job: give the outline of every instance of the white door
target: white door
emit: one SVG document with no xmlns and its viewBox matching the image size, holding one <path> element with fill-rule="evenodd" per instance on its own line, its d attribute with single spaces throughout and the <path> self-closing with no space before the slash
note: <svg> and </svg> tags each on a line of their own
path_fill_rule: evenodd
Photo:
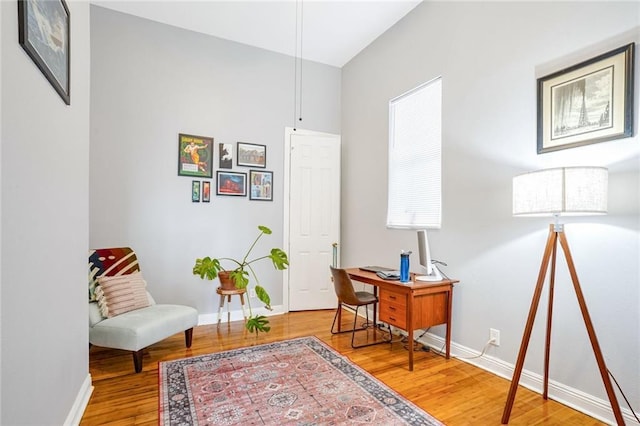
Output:
<svg viewBox="0 0 640 426">
<path fill-rule="evenodd" d="M 287 129 L 289 156 L 288 179 L 284 178 L 289 192 L 288 206 L 285 205 L 285 216 L 288 216 L 288 236 L 288 252 L 290 263 L 288 271 L 288 288 L 283 289 L 290 311 L 336 308 L 337 300 L 331 279 L 329 267 L 333 262 L 333 243 L 339 243 L 340 217 L 340 136 L 300 130 Z"/>
</svg>

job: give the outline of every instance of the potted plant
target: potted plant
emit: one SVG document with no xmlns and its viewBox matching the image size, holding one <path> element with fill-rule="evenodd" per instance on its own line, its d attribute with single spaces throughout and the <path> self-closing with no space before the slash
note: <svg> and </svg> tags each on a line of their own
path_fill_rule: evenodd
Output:
<svg viewBox="0 0 640 426">
<path fill-rule="evenodd" d="M 259 280 L 254 270 L 251 265 L 254 263 L 264 259 L 271 259 L 275 269 L 280 270 L 286 269 L 289 264 L 286 252 L 278 248 L 272 248 L 270 254 L 249 259 L 252 251 L 261 237 L 273 233 L 270 229 L 262 225 L 257 227 L 260 232 L 257 237 L 250 246 L 243 258 L 239 260 L 227 257 L 213 258 L 208 257 L 196 259 L 193 269 L 193 275 L 199 275 L 201 279 L 213 280 L 219 277 L 222 283 L 226 274 L 234 287 L 240 289 L 246 289 L 249 283 L 249 277 L 252 276 L 255 281 L 255 289 L 256 295 L 260 301 L 264 303 L 266 309 L 271 310 L 270 301 L 270 297 L 266 290 L 259 284 Z M 249 318 L 246 323 L 246 328 L 257 335 L 260 331 L 267 332 L 270 330 L 269 322 L 266 316 L 261 315 L 253 316 L 250 299 L 248 297 L 249 314 Z M 234 265 L 234 269 L 226 269 L 222 267 L 221 261 L 227 261 Z"/>
</svg>

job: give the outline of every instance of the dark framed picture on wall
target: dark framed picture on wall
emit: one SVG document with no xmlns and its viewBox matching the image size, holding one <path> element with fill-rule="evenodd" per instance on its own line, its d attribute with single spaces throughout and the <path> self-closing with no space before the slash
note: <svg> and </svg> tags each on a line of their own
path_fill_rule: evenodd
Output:
<svg viewBox="0 0 640 426">
<path fill-rule="evenodd" d="M 179 134 L 178 176 L 186 176 L 208 178 L 212 178 L 213 144 L 213 138 L 209 137 L 199 136 L 184 134 Z"/>
<path fill-rule="evenodd" d="M 633 136 L 634 42 L 549 75 L 538 79 L 537 132 L 537 154 Z"/>
<path fill-rule="evenodd" d="M 272 201 L 273 199 L 272 189 L 273 185 L 273 172 L 269 171 L 250 170 L 249 176 L 250 186 L 250 191 L 249 196 L 250 200 Z"/>
<path fill-rule="evenodd" d="M 216 195 L 241 196 L 246 196 L 246 173 L 217 171 L 217 188 Z"/>
<path fill-rule="evenodd" d="M 210 191 L 211 193 L 210 186 L 210 181 L 203 181 L 202 184 L 202 202 L 210 202 Z"/>
<path fill-rule="evenodd" d="M 233 165 L 233 145 L 229 143 L 219 143 L 219 169 L 232 169 Z"/>
<path fill-rule="evenodd" d="M 18 0 L 18 11 L 19 43 L 50 83 L 66 104 L 70 106 L 70 12 L 64 0 Z"/>
<path fill-rule="evenodd" d="M 200 202 L 200 181 L 194 181 L 196 180 L 192 181 L 192 191 L 191 189 L 192 197 L 192 202 Z"/>
<path fill-rule="evenodd" d="M 240 166 L 264 168 L 266 167 L 266 146 L 264 145 L 253 144 L 241 142 L 237 142 L 237 165 Z"/>
</svg>

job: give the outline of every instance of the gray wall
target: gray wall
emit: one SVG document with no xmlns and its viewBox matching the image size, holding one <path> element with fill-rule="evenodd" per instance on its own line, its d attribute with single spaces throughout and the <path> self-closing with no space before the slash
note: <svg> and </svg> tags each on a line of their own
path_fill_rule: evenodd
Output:
<svg viewBox="0 0 640 426">
<path fill-rule="evenodd" d="M 448 262 L 445 272 L 461 281 L 455 288 L 452 339 L 459 345 L 480 351 L 488 340 L 490 327 L 501 331 L 501 347 L 491 347 L 487 354 L 513 366 L 515 362 L 551 219 L 512 218 L 511 213 L 511 181 L 516 174 L 548 167 L 572 165 L 600 165 L 610 168 L 609 215 L 566 220 L 566 234 L 606 361 L 636 408 L 640 407 L 640 351 L 639 234 L 640 230 L 639 173 L 640 169 L 638 137 L 540 155 L 536 155 L 536 78 L 633 41 L 640 42 L 640 7 L 639 3 L 472 2 L 425 2 L 343 67 L 342 129 L 343 143 L 343 186 L 342 207 L 343 265 L 395 264 L 400 249 L 416 249 L 416 232 L 385 230 L 388 122 L 388 100 L 441 74 L 443 81 L 443 226 L 429 233 L 433 257 Z M 552 350 L 551 379 L 600 398 L 606 398 L 563 259 L 559 256 Z M 544 314 L 538 317 L 524 369 L 541 374 L 544 340 Z M 436 327 L 431 331 L 442 336 L 445 328 Z"/>
<path fill-rule="evenodd" d="M 58 425 L 76 420 L 82 399 L 88 395 L 90 380 L 88 372 L 87 290 L 89 115 L 89 5 L 85 2 L 67 2 L 71 13 L 71 107 L 66 105 L 18 43 L 17 2 L 0 2 L 1 70 L 0 220 L 1 252 L 0 260 L 2 360 L 1 373 L 2 383 L 0 423 L 4 425 Z"/>
<path fill-rule="evenodd" d="M 90 182 L 90 247 L 131 246 L 137 251 L 150 290 L 157 301 L 193 305 L 202 315 L 217 312 L 216 282 L 203 281 L 191 274 L 195 258 L 207 256 L 242 256 L 257 234 L 257 225 L 263 224 L 273 229 L 273 235 L 263 239 L 256 254 L 282 245 L 283 209 L 283 144 L 285 126 L 294 126 L 293 97 L 294 59 L 287 56 L 91 6 L 91 60 L 92 68 Z M 267 170 L 274 171 L 274 201 L 270 202 L 215 195 L 215 172 L 218 168 L 217 144 L 239 141 L 267 145 Z M 294 124 L 301 128 L 336 133 L 340 131 L 340 69 L 305 61 L 303 122 Z M 178 132 L 213 137 L 216 148 L 211 203 L 191 203 L 191 177 L 177 177 Z M 261 274 L 261 282 L 270 292 L 273 306 L 282 303 L 282 273 L 274 271 L 269 261 L 256 265 Z M 235 166 L 233 170 L 248 173 L 249 168 Z"/>
</svg>

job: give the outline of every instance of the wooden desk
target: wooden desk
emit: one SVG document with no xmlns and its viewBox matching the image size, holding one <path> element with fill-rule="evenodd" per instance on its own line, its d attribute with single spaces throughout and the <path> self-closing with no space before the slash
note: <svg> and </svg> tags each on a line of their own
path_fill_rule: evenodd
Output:
<svg viewBox="0 0 640 426">
<path fill-rule="evenodd" d="M 374 273 L 361 270 L 357 268 L 345 269 L 352 280 L 374 285 L 374 294 L 378 294 L 379 287 L 379 317 L 381 321 L 406 331 L 408 335 L 409 346 L 409 370 L 413 372 L 413 338 L 414 330 L 442 324 L 446 324 L 446 358 L 450 358 L 451 323 L 453 284 L 460 281 L 450 279 L 434 282 L 414 282 L 414 274 L 410 274 L 412 281 L 404 284 L 397 281 L 383 280 Z"/>
</svg>

